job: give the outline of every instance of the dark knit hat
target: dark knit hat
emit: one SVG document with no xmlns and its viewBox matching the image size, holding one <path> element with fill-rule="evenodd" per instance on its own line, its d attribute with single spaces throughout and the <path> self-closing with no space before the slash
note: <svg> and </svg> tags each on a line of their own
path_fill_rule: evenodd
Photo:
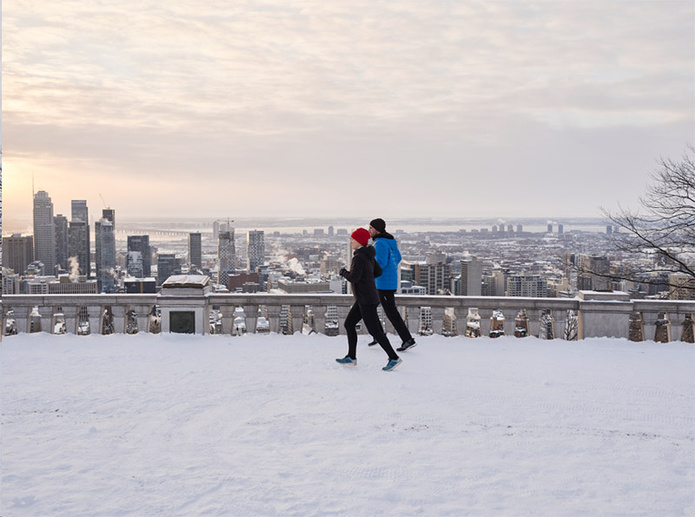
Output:
<svg viewBox="0 0 695 517">
<path fill-rule="evenodd" d="M 370 223 L 371 228 L 372 227 L 380 233 L 384 233 L 386 226 L 386 224 L 384 220 L 380 218 L 375 218 L 377 219 L 373 219 Z"/>
<path fill-rule="evenodd" d="M 371 236 L 368 230 L 361 228 L 357 228 L 351 235 L 352 238 L 358 242 L 363 246 L 367 245 Z"/>
</svg>

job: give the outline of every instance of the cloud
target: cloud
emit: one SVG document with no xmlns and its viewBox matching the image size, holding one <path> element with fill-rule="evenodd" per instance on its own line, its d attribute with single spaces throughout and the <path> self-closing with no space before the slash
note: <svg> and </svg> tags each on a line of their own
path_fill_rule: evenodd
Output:
<svg viewBox="0 0 695 517">
<path fill-rule="evenodd" d="M 649 144 L 633 152 L 648 170 L 655 155 L 679 153 L 692 133 L 695 47 L 692 38 L 694 8 L 691 2 L 462 2 L 456 3 L 263 1 L 150 4 L 127 1 L 106 5 L 94 2 L 33 2 L 31 8 L 16 0 L 2 4 L 6 42 L 3 54 L 3 117 L 5 154 L 23 175 L 33 167 L 54 190 L 62 188 L 42 173 L 52 169 L 63 178 L 90 173 L 88 183 L 108 184 L 112 180 L 138 187 L 112 186 L 113 205 L 141 208 L 148 202 L 170 211 L 191 193 L 224 207 L 224 196 L 242 191 L 273 196 L 275 209 L 294 210 L 301 192 L 311 193 L 313 205 L 330 212 L 339 197 L 344 205 L 361 206 L 362 191 L 392 192 L 385 201 L 396 212 L 406 197 L 422 194 L 421 177 L 440 180 L 416 209 L 442 210 L 441 196 L 455 203 L 453 184 L 470 183 L 474 170 L 515 186 L 517 177 L 581 174 L 592 175 L 571 164 L 556 168 L 544 158 L 559 148 L 580 154 L 565 155 L 566 162 L 587 163 L 584 152 L 613 164 L 636 133 Z M 534 192 L 529 183 L 514 187 L 527 198 Z M 252 210 L 253 195 L 239 201 L 239 209 Z M 596 146 L 590 149 L 566 139 L 578 137 Z M 623 179 L 635 174 L 633 169 L 618 172 Z M 611 135 L 607 146 L 596 135 Z M 155 201 L 144 192 L 162 194 Z M 529 146 L 522 152 L 516 139 Z"/>
</svg>

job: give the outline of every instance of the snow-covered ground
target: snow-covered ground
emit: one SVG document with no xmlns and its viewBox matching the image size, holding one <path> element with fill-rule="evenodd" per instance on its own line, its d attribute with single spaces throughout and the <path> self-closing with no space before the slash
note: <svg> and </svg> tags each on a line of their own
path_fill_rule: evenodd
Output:
<svg viewBox="0 0 695 517">
<path fill-rule="evenodd" d="M 695 346 L 688 344 L 633 343 L 614 339 L 594 339 L 578 342 L 506 338 L 418 338 L 419 346 L 403 355 L 403 364 L 393 373 L 382 372 L 387 357 L 379 347 L 366 348 L 367 335 L 361 337 L 356 368 L 341 367 L 333 360 L 346 354 L 345 337 L 256 335 L 240 337 L 167 335 L 57 336 L 25 334 L 4 339 L 0 345 L 2 374 L 2 516 L 306 516 L 445 515 L 518 516 L 695 515 Z"/>
</svg>

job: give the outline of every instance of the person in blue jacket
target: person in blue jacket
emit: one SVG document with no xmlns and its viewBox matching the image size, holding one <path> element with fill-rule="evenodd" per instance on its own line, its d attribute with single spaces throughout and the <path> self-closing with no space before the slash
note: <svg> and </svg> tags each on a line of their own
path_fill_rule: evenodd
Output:
<svg viewBox="0 0 695 517">
<path fill-rule="evenodd" d="M 403 342 L 397 351 L 406 351 L 416 346 L 415 341 L 396 308 L 395 299 L 395 294 L 398 288 L 398 266 L 401 260 L 401 255 L 394 237 L 386 231 L 386 222 L 378 217 L 370 222 L 369 229 L 375 251 L 375 258 L 382 270 L 382 275 L 375 279 L 380 301 L 385 313 Z M 377 341 L 371 341 L 368 346 L 376 345 Z"/>
</svg>

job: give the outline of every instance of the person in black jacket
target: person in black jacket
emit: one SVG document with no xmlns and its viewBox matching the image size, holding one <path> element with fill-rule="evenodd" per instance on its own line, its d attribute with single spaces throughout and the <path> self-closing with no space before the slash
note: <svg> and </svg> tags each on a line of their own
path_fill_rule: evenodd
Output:
<svg viewBox="0 0 695 517">
<path fill-rule="evenodd" d="M 375 252 L 373 247 L 368 245 L 370 237 L 369 231 L 363 228 L 359 228 L 351 234 L 352 239 L 351 244 L 354 251 L 349 271 L 344 268 L 340 269 L 340 275 L 347 279 L 352 285 L 352 290 L 355 297 L 355 301 L 347 316 L 344 324 L 348 339 L 348 354 L 343 358 L 335 360 L 339 363 L 351 366 L 356 366 L 356 359 L 357 337 L 356 326 L 359 321 L 363 320 L 368 331 L 388 355 L 389 361 L 383 370 L 390 371 L 397 367 L 402 361 L 392 347 L 383 329 L 378 317 L 377 308 L 380 301 L 379 296 L 375 283 L 375 276 L 381 275 L 381 269 L 375 260 Z"/>
</svg>

